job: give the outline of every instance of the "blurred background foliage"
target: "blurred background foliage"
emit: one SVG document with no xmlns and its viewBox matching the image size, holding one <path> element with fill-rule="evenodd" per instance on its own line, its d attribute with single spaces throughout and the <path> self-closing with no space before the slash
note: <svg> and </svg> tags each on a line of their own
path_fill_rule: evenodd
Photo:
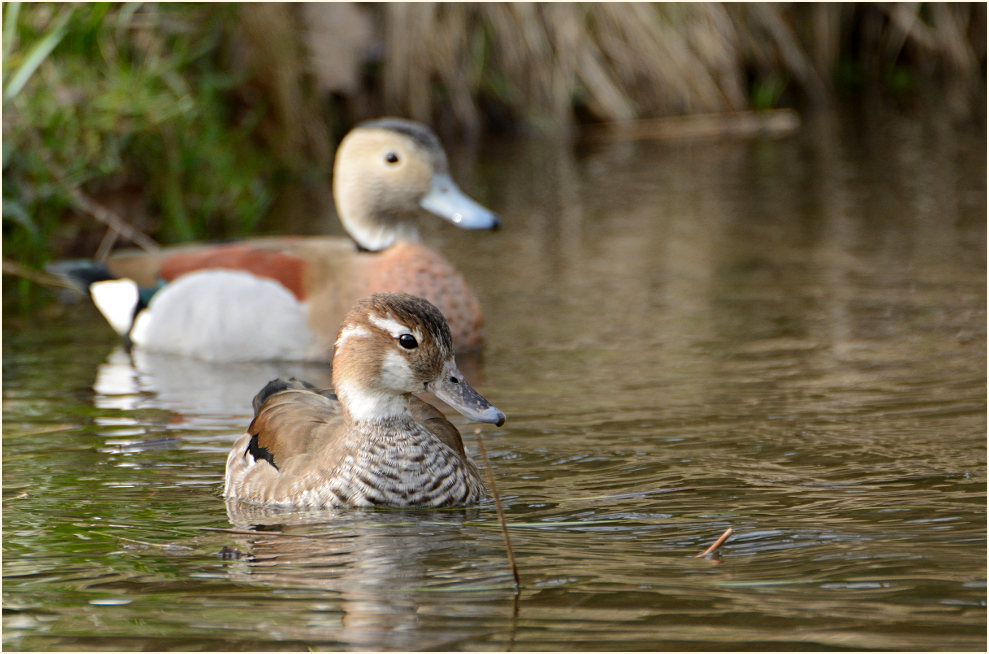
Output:
<svg viewBox="0 0 989 654">
<path fill-rule="evenodd" d="M 804 111 L 824 109 L 850 97 L 906 107 L 928 97 L 950 122 L 985 124 L 986 5 L 930 3 L 664 4 L 567 3 L 223 4 L 97 4 L 5 3 L 3 7 L 3 238 L 4 290 L 26 298 L 48 260 L 69 256 L 102 257 L 118 243 L 152 248 L 159 242 L 231 237 L 256 232 L 281 195 L 301 187 L 328 187 L 335 143 L 354 122 L 381 114 L 400 115 L 431 123 L 445 139 L 472 142 L 492 133 L 573 138 L 587 125 L 671 116 L 794 107 Z"/>
</svg>

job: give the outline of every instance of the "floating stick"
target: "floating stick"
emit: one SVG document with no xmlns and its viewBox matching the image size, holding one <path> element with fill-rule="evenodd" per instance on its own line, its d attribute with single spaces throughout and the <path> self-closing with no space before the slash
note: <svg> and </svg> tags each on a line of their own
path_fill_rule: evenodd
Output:
<svg viewBox="0 0 989 654">
<path fill-rule="evenodd" d="M 729 527 L 708 549 L 693 558 L 698 558 L 710 555 L 723 545 L 729 538 L 733 532 L 732 528 Z"/>
<path fill-rule="evenodd" d="M 495 503 L 497 513 L 501 526 L 507 555 L 509 560 L 515 583 L 516 593 L 518 593 L 520 586 L 520 578 L 509 536 L 507 525 L 499 495 L 494 478 L 493 473 L 483 441 L 480 428 L 476 428 L 474 432 L 477 437 L 480 451 L 484 462 Z"/>
</svg>

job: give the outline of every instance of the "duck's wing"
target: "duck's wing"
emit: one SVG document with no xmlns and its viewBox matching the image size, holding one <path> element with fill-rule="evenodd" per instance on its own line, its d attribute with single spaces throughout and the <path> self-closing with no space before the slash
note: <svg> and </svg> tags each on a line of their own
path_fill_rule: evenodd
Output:
<svg viewBox="0 0 989 654">
<path fill-rule="evenodd" d="M 294 389 L 299 390 L 308 390 L 319 392 L 314 385 L 306 381 L 292 377 L 288 379 L 277 378 L 268 382 L 255 396 L 252 401 L 252 405 L 254 412 L 254 417 L 256 418 L 265 402 L 273 395 L 281 391 Z M 336 396 L 331 394 L 330 398 L 336 400 Z"/>
<path fill-rule="evenodd" d="M 286 380 L 276 379 L 268 384 L 255 398 L 255 416 L 247 431 L 236 440 L 227 459 L 223 497 L 267 504 L 292 504 L 299 496 L 312 487 L 347 454 L 341 438 L 344 423 L 341 406 L 332 392 L 318 390 L 305 382 L 294 379 Z"/>
<path fill-rule="evenodd" d="M 130 249 L 117 251 L 106 261 L 106 267 L 113 276 L 130 278 L 143 287 L 153 286 L 161 281 L 170 282 L 188 273 L 206 269 L 223 269 L 243 271 L 278 282 L 302 301 L 310 295 L 313 275 L 310 269 L 314 265 L 318 267 L 323 258 L 333 258 L 352 253 L 356 248 L 348 238 L 315 236 L 311 237 L 263 237 L 224 243 L 192 243 L 169 247 L 156 252 L 147 252 Z"/>
<path fill-rule="evenodd" d="M 461 435 L 455 426 L 447 420 L 443 413 L 433 406 L 416 396 L 412 396 L 410 406 L 414 420 L 423 426 L 462 457 L 466 458 L 465 451 Z"/>
<path fill-rule="evenodd" d="M 263 460 L 280 470 L 294 456 L 313 453 L 316 449 L 325 447 L 337 434 L 342 423 L 341 406 L 332 392 L 318 390 L 310 384 L 294 379 L 287 380 L 278 379 L 271 382 L 254 398 L 255 416 L 248 429 L 249 441 L 248 452 L 256 461 Z"/>
</svg>

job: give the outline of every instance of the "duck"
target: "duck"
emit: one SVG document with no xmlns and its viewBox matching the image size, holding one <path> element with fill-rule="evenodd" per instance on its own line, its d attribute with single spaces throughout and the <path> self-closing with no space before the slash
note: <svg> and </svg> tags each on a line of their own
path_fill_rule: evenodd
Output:
<svg viewBox="0 0 989 654">
<path fill-rule="evenodd" d="M 332 368 L 332 389 L 321 390 L 299 379 L 274 379 L 253 398 L 254 416 L 246 432 L 238 437 L 227 457 L 223 495 L 230 502 L 308 510 L 342 507 L 437 507 L 477 505 L 486 494 L 477 466 L 466 451 L 459 431 L 438 408 L 414 394 L 428 391 L 471 420 L 501 426 L 507 417 L 470 386 L 456 366 L 452 334 L 439 308 L 423 298 L 404 293 L 379 293 L 359 300 L 347 314 L 336 339 Z"/>
<path fill-rule="evenodd" d="M 112 254 L 102 266 L 93 262 L 59 262 L 48 269 L 88 291 L 95 305 L 128 346 L 216 361 L 254 361 L 275 360 L 324 361 L 332 355 L 337 328 L 356 299 L 375 293 L 402 291 L 427 298 L 447 316 L 459 352 L 477 349 L 483 344 L 484 322 L 480 304 L 464 277 L 446 258 L 420 242 L 414 217 L 425 210 L 464 229 L 491 230 L 500 227 L 500 217 L 465 194 L 452 179 L 447 156 L 436 134 L 426 124 L 390 116 L 359 123 L 341 140 L 334 159 L 333 194 L 339 218 L 348 236 L 299 236 L 259 237 L 222 244 L 195 243 L 164 248 L 157 252 L 123 250 Z"/>
</svg>

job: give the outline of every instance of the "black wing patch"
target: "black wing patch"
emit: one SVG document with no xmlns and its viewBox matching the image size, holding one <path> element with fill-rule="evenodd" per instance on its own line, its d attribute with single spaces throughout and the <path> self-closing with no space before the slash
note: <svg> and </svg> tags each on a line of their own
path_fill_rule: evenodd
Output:
<svg viewBox="0 0 989 654">
<path fill-rule="evenodd" d="M 247 451 L 256 461 L 261 460 L 265 460 L 277 470 L 278 470 L 278 466 L 275 464 L 274 457 L 268 449 L 259 445 L 258 435 L 254 434 L 251 438 Z"/>
</svg>

